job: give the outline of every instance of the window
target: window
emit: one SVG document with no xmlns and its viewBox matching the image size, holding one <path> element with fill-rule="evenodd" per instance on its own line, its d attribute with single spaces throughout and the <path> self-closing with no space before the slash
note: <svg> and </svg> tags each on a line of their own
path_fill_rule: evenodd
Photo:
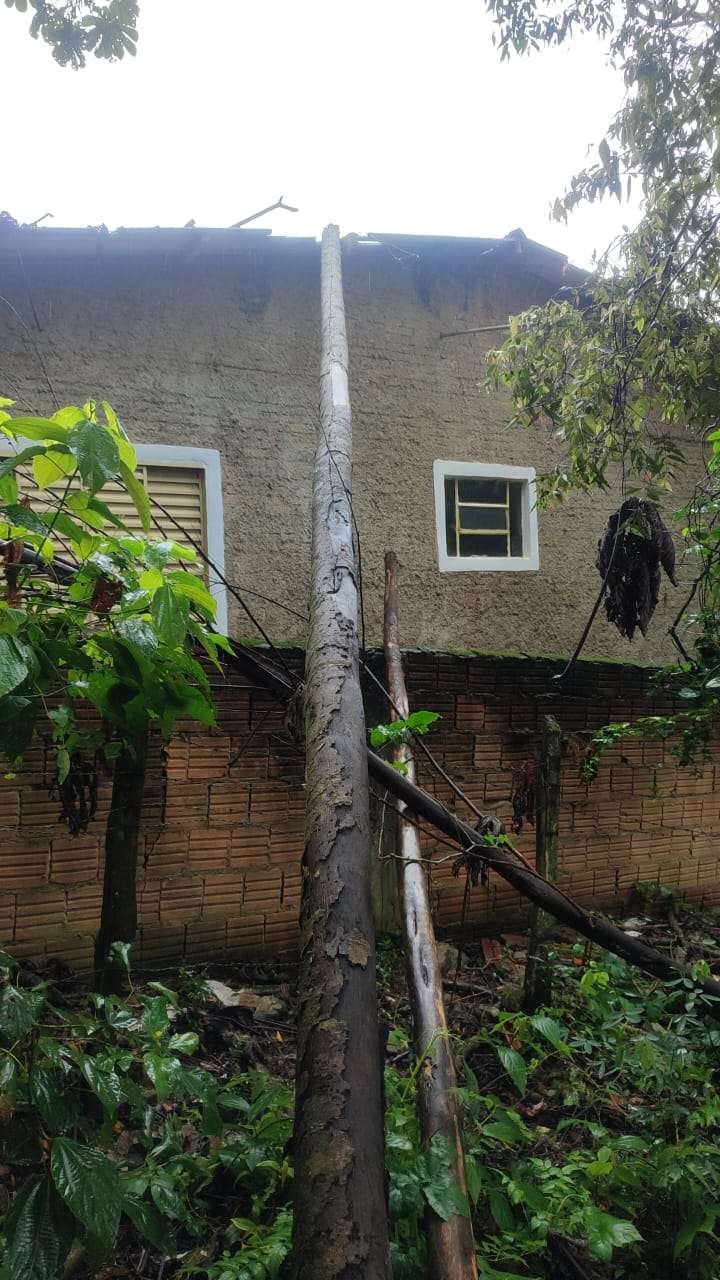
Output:
<svg viewBox="0 0 720 1280">
<path fill-rule="evenodd" d="M 435 461 L 434 477 L 439 567 L 441 571 L 519 571 L 538 570 L 539 564 L 534 469 L 488 464 Z"/>
<path fill-rule="evenodd" d="M 137 476 L 144 485 L 151 499 L 164 508 L 167 516 L 156 505 L 151 508 L 156 523 L 151 526 L 150 536 L 166 538 L 189 547 L 196 542 L 224 575 L 224 537 L 220 458 L 216 450 L 167 445 L 135 445 L 138 461 Z M 122 486 L 111 483 L 104 487 L 99 496 L 121 517 L 131 532 L 142 536 L 141 524 L 133 503 Z M 217 604 L 215 623 L 219 631 L 227 632 L 227 601 L 225 588 L 216 575 L 198 558 L 197 571 L 202 573 Z M 42 493 L 29 483 L 22 486 L 32 499 L 42 502 Z M 51 487 L 64 489 L 66 483 L 64 479 Z M 175 526 L 170 516 L 182 526 L 182 531 Z"/>
</svg>

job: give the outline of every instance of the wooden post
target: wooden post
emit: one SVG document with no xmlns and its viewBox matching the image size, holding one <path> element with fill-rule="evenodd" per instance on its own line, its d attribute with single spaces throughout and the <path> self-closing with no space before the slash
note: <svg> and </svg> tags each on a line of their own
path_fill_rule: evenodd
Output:
<svg viewBox="0 0 720 1280">
<path fill-rule="evenodd" d="M 559 816 L 561 776 L 562 732 L 555 718 L 547 714 L 543 719 L 536 771 L 536 869 L 549 883 L 554 883 L 557 877 Z M 523 1008 L 529 1013 L 550 1002 L 552 991 L 552 971 L 548 956 L 547 937 L 555 919 L 536 904 L 532 908 L 523 996 Z"/>
<path fill-rule="evenodd" d="M 401 819 L 407 805 L 397 801 L 400 828 L 398 877 L 401 923 L 409 992 L 413 1018 L 414 1055 L 423 1064 L 418 1077 L 418 1111 L 422 1145 L 427 1150 L 436 1134 L 442 1138 L 451 1154 L 451 1172 L 461 1191 L 466 1196 L 465 1170 L 455 1090 L 456 1077 L 445 1015 L 442 980 L 431 913 L 426 872 L 422 864 L 417 828 Z M 429 1209 L 427 1215 L 428 1262 L 430 1280 L 471 1280 L 477 1275 L 472 1227 L 469 1215 L 454 1215 L 445 1221 Z M 388 691 L 401 719 L 410 713 L 402 665 L 398 613 L 398 559 L 393 551 L 385 556 L 385 645 Z M 395 748 L 395 760 L 405 765 L 407 779 L 416 783 L 415 765 L 410 745 L 402 744 Z"/>
<path fill-rule="evenodd" d="M 352 429 L 348 385 L 348 360 L 338 228 L 329 225 L 323 233 L 321 255 L 322 331 L 320 421 L 313 485 L 311 614 L 306 663 L 306 839 L 303 866 L 296 1087 L 293 1257 L 291 1271 L 296 1280 L 389 1280 L 388 1226 L 385 1197 L 381 1059 L 377 1015 L 369 833 L 369 797 L 365 726 L 359 674 L 356 583 L 351 510 Z"/>
</svg>

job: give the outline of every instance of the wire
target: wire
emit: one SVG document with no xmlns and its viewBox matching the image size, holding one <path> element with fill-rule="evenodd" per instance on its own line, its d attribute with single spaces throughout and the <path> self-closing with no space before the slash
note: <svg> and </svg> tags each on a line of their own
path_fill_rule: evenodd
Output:
<svg viewBox="0 0 720 1280">
<path fill-rule="evenodd" d="M 205 553 L 202 547 L 158 500 L 151 497 L 150 500 L 177 529 L 181 531 L 193 548 L 199 553 L 221 582 L 239 603 L 295 686 L 300 683 L 298 679 L 272 641 L 262 625 L 254 615 L 238 590 L 236 590 L 216 564 Z"/>
</svg>

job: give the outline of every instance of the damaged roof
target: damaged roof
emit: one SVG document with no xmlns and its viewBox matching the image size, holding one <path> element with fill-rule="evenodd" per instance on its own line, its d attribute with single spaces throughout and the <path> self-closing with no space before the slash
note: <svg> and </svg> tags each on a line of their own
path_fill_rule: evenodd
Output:
<svg viewBox="0 0 720 1280">
<path fill-rule="evenodd" d="M 144 255 L 176 256 L 188 260 L 200 256 L 233 256 L 255 251 L 275 255 L 319 254 L 320 242 L 313 236 L 284 236 L 259 228 L 202 228 L 191 224 L 183 227 L 119 228 L 110 232 L 107 227 L 56 227 L 33 224 L 20 224 L 7 213 L 0 215 L 0 258 L 20 255 L 23 260 L 90 257 L 96 259 L 119 259 Z M 566 256 L 529 238 L 519 228 L 500 238 L 427 235 L 387 232 L 360 236 L 352 233 L 342 237 L 346 248 L 374 255 L 380 252 L 399 259 L 432 259 L 435 266 L 445 265 L 449 268 L 478 263 L 485 257 L 530 273 L 555 286 L 581 284 L 587 280 L 587 273 L 569 264 Z"/>
</svg>

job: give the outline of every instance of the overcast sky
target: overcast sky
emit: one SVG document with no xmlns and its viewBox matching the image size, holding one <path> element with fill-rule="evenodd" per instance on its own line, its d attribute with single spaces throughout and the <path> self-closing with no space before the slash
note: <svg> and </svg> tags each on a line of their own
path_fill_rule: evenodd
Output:
<svg viewBox="0 0 720 1280">
<path fill-rule="evenodd" d="M 370 231 L 500 236 L 517 227 L 587 266 L 593 249 L 602 249 L 631 214 L 616 203 L 574 215 L 566 228 L 548 220 L 549 204 L 600 138 L 621 97 L 620 79 L 606 68 L 601 44 L 585 37 L 567 48 L 501 64 L 491 41 L 492 26 L 481 0 L 368 0 L 358 5 L 335 0 L 141 0 L 139 56 L 116 64 L 94 62 L 81 72 L 57 68 L 43 43 L 29 39 L 27 17 L 0 8 L 4 103 L 1 206 L 24 222 L 51 211 L 55 225 L 180 226 L 193 217 L 198 225 L 226 226 L 283 196 L 299 213 L 277 213 L 258 222 L 282 234 L 318 234 L 328 221 L 339 222 L 343 233 Z"/>
</svg>

